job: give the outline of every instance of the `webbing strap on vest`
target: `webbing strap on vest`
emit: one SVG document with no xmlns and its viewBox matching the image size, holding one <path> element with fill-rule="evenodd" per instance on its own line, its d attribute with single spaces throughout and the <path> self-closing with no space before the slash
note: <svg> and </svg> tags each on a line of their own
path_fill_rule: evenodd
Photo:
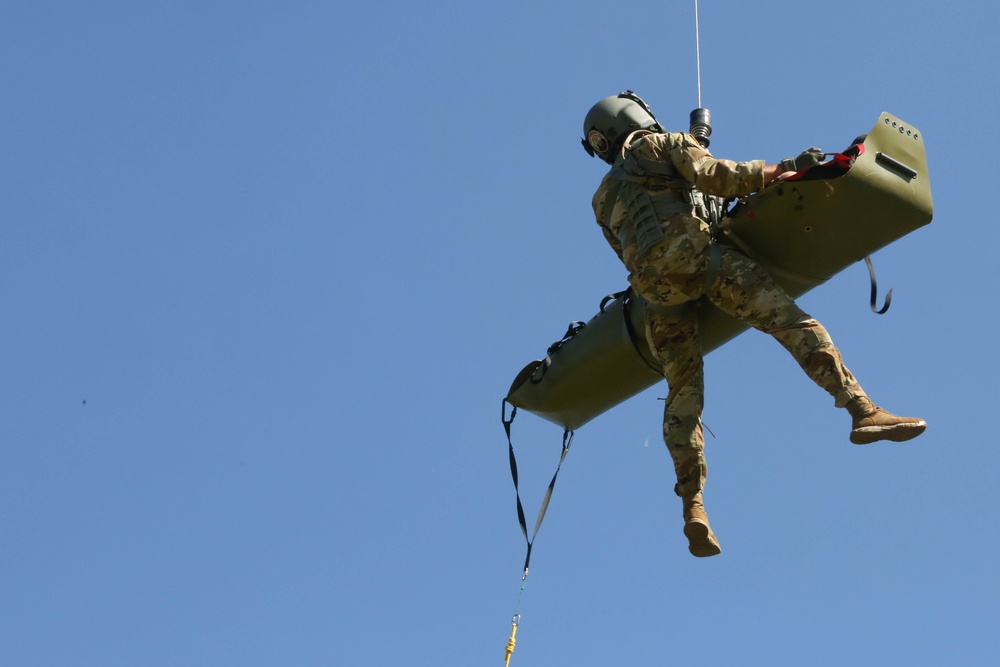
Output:
<svg viewBox="0 0 1000 667">
<path fill-rule="evenodd" d="M 662 205 L 658 211 L 646 187 L 623 187 L 618 197 L 628 214 L 628 221 L 622 225 L 619 231 L 619 241 L 623 248 L 632 243 L 636 245 L 640 256 L 645 256 L 649 250 L 660 243 L 666 236 L 660 216 L 664 211 Z"/>
</svg>

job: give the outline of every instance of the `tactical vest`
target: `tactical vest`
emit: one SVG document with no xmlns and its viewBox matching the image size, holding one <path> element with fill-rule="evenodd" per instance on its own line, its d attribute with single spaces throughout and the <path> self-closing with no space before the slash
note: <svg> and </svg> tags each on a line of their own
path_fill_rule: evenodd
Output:
<svg viewBox="0 0 1000 667">
<path fill-rule="evenodd" d="M 634 243 L 643 255 L 665 237 L 661 221 L 666 216 L 677 213 L 696 216 L 709 221 L 713 228 L 718 222 L 718 213 L 721 207 L 711 206 L 708 199 L 679 173 L 672 163 L 647 158 L 632 150 L 634 141 L 650 134 L 647 130 L 633 133 L 626 138 L 623 147 L 609 174 L 619 184 L 610 189 L 605 198 L 603 222 L 618 238 L 623 247 Z M 623 206 L 627 215 L 625 220 L 617 230 L 611 227 L 614 209 L 618 202 Z"/>
</svg>

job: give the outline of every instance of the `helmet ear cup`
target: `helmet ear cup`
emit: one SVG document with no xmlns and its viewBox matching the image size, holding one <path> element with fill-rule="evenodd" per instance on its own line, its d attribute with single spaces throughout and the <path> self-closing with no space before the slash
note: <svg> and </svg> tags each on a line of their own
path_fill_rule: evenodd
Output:
<svg viewBox="0 0 1000 667">
<path fill-rule="evenodd" d="M 603 155 L 607 155 L 610 149 L 610 143 L 606 137 L 602 133 L 595 129 L 588 131 L 587 142 L 597 154 Z"/>
</svg>

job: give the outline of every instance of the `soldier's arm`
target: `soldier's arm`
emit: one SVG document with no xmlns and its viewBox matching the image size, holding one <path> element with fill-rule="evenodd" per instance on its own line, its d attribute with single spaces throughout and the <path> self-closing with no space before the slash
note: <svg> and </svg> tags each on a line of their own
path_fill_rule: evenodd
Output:
<svg viewBox="0 0 1000 667">
<path fill-rule="evenodd" d="M 673 134 L 665 136 L 663 141 L 664 158 L 671 160 L 681 175 L 703 193 L 723 197 L 733 197 L 747 195 L 762 189 L 770 176 L 772 180 L 778 175 L 761 160 L 741 162 L 715 158 L 690 135 Z"/>
<path fill-rule="evenodd" d="M 787 170 L 779 164 L 772 164 L 763 166 L 763 171 L 764 187 L 779 179 L 782 174 L 786 173 Z"/>
<path fill-rule="evenodd" d="M 608 190 L 605 185 L 607 180 L 607 176 L 602 185 L 595 194 L 592 200 L 592 205 L 596 220 L 605 238 L 619 259 L 622 260 L 622 254 L 623 250 L 621 242 L 611 231 L 608 226 L 609 221 L 604 221 L 605 205 L 605 198 L 609 195 Z"/>
<path fill-rule="evenodd" d="M 605 238 L 616 254 L 619 260 L 623 261 L 623 251 L 622 246 L 618 238 L 614 236 L 608 228 L 602 225 L 601 228 Z"/>
<path fill-rule="evenodd" d="M 763 161 L 759 160 L 744 162 L 737 162 L 705 156 L 692 163 L 694 177 L 692 181 L 697 189 L 707 194 L 723 197 L 731 197 L 747 195 L 762 189 L 767 182 L 768 177 L 776 178 L 777 174 L 767 168 Z"/>
</svg>

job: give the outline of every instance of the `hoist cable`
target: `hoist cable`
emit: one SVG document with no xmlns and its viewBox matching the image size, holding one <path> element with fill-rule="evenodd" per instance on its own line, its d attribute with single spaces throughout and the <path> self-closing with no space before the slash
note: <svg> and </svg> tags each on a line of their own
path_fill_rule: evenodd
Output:
<svg viewBox="0 0 1000 667">
<path fill-rule="evenodd" d="M 700 60 L 700 40 L 699 19 L 698 0 L 695 0 L 695 26 L 696 48 L 696 61 L 697 83 L 697 103 L 698 109 L 702 107 L 701 79 Z"/>
</svg>

